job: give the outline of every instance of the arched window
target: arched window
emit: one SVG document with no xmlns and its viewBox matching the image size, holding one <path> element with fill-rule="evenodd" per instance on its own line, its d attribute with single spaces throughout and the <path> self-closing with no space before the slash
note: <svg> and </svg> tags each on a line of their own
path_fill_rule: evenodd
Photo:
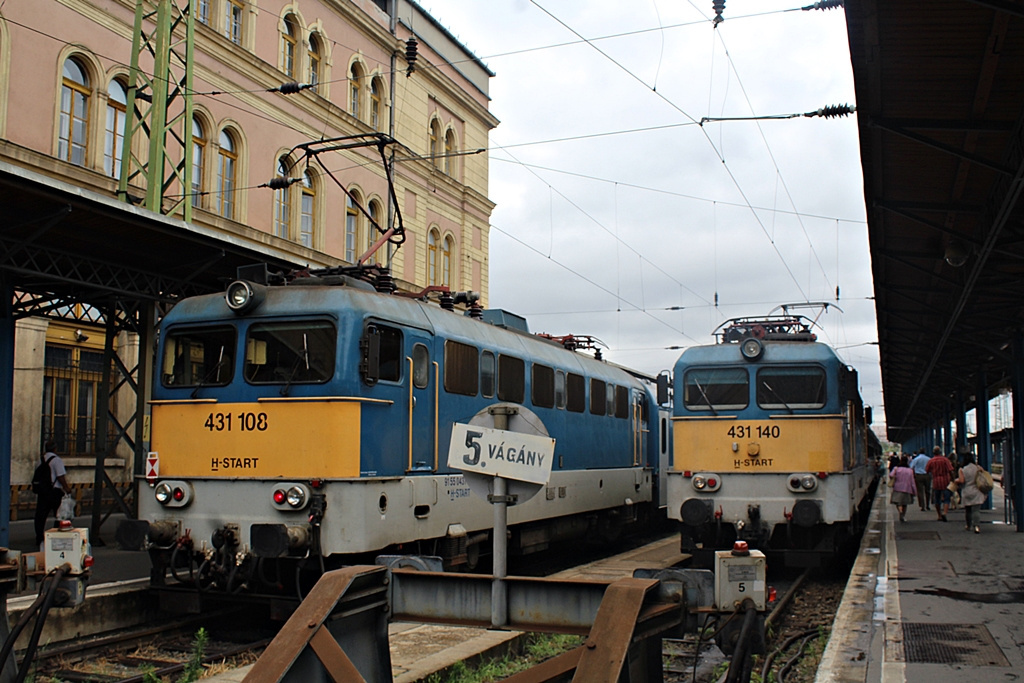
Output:
<svg viewBox="0 0 1024 683">
<path fill-rule="evenodd" d="M 58 149 L 58 158 L 80 166 L 85 166 L 87 162 L 89 121 L 88 116 L 91 88 L 88 76 L 82 65 L 73 58 L 68 58 L 63 64 L 63 82 L 62 86 Z"/>
<path fill-rule="evenodd" d="M 193 207 L 201 207 L 203 194 L 202 190 L 205 171 L 205 165 L 207 142 L 205 131 L 200 121 L 193 116 L 192 125 L 192 141 L 193 149 L 192 153 L 191 184 L 191 202 Z"/>
<path fill-rule="evenodd" d="M 274 213 L 274 235 L 286 239 L 290 237 L 291 213 L 291 206 L 290 195 L 292 191 L 291 185 L 275 191 L 274 202 L 275 206 Z M 283 178 L 289 178 L 291 171 L 291 163 L 287 156 L 281 156 L 278 162 L 278 175 Z"/>
<path fill-rule="evenodd" d="M 375 78 L 371 80 L 370 89 L 370 111 L 371 125 L 374 130 L 381 130 L 382 120 L 382 93 L 383 85 L 380 78 Z"/>
<path fill-rule="evenodd" d="M 104 167 L 106 175 L 116 178 L 120 178 L 127 96 L 125 87 L 119 80 L 115 79 L 110 82 L 108 89 L 108 99 L 106 115 L 106 123 L 104 153 Z"/>
<path fill-rule="evenodd" d="M 357 63 L 353 63 L 351 67 L 349 79 L 350 93 L 350 114 L 358 120 L 360 117 L 360 100 L 362 96 L 361 90 L 362 86 L 362 67 Z"/>
<path fill-rule="evenodd" d="M 438 284 L 451 287 L 451 263 L 453 248 L 453 241 L 450 236 L 446 236 L 442 242 L 441 251 L 441 282 Z"/>
<path fill-rule="evenodd" d="M 441 138 L 441 128 L 438 119 L 432 119 L 429 130 L 429 154 L 435 167 L 439 167 L 439 162 Z"/>
<path fill-rule="evenodd" d="M 297 49 L 299 32 L 294 15 L 289 14 L 284 19 L 284 31 L 281 36 L 281 69 L 289 79 L 296 79 L 297 69 Z"/>
<path fill-rule="evenodd" d="M 217 213 L 224 217 L 233 219 L 235 215 L 235 208 L 234 195 L 236 184 L 237 162 L 238 156 L 235 142 L 228 130 L 223 130 L 219 137 L 219 159 L 217 177 Z"/>
<path fill-rule="evenodd" d="M 445 133 L 445 146 L 444 169 L 445 174 L 450 176 L 454 175 L 454 163 L 453 154 L 455 150 L 455 133 L 450 129 Z"/>
<path fill-rule="evenodd" d="M 379 202 L 375 200 L 370 200 L 368 207 L 368 212 L 373 223 L 379 226 L 382 226 L 382 218 L 383 212 Z M 366 236 L 364 253 L 372 247 L 375 241 L 379 238 L 380 234 L 371 224 L 366 231 Z M 367 261 L 368 264 L 372 264 L 377 263 L 377 257 L 375 252 Z"/>
<path fill-rule="evenodd" d="M 308 53 L 309 65 L 308 82 L 312 87 L 313 90 L 319 92 L 319 88 L 322 78 L 322 49 L 321 40 L 316 33 L 311 33 L 309 37 L 309 46 Z"/>
<path fill-rule="evenodd" d="M 344 260 L 350 263 L 354 263 L 359 256 L 356 252 L 359 229 L 359 219 L 360 215 L 357 203 L 359 201 L 359 197 L 353 190 L 347 199 L 346 208 L 345 249 Z"/>
<path fill-rule="evenodd" d="M 438 249 L 440 238 L 439 231 L 435 228 L 431 228 L 428 233 L 427 248 L 427 273 L 428 285 L 436 285 L 441 284 L 438 279 L 439 274 Z"/>
<path fill-rule="evenodd" d="M 310 248 L 315 248 L 316 218 L 315 213 L 316 189 L 313 177 L 308 169 L 303 175 L 300 211 L 300 244 Z"/>
</svg>

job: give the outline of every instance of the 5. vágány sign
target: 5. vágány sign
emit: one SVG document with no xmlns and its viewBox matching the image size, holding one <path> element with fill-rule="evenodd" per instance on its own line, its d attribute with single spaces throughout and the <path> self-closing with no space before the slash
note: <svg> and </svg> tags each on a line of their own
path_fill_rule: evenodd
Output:
<svg viewBox="0 0 1024 683">
<path fill-rule="evenodd" d="M 448 466 L 457 469 L 486 475 L 539 484 L 544 484 L 548 481 L 552 467 L 555 440 L 549 437 L 454 423 L 448 457 Z"/>
</svg>

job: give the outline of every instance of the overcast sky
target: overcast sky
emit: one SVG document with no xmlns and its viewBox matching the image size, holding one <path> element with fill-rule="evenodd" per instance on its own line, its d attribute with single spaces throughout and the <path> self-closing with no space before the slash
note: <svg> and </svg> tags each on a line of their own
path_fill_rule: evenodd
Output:
<svg viewBox="0 0 1024 683">
<path fill-rule="evenodd" d="M 606 343 L 605 358 L 652 374 L 672 367 L 682 347 L 713 342 L 712 331 L 729 317 L 765 315 L 781 304 L 827 301 L 831 307 L 819 317 L 819 338 L 836 346 L 845 361 L 858 369 L 864 402 L 875 407 L 875 427 L 883 421 L 875 319 L 856 117 L 713 122 L 701 119 L 799 114 L 855 101 L 843 9 L 800 11 L 801 3 L 772 0 L 727 0 L 723 21 L 714 28 L 712 0 L 420 0 L 422 5 L 497 74 L 491 81 L 491 110 L 502 122 L 491 134 L 489 197 L 497 204 L 490 221 L 490 305 L 526 315 L 533 332 L 591 334 Z M 821 310 L 796 310 L 815 318 Z"/>
</svg>

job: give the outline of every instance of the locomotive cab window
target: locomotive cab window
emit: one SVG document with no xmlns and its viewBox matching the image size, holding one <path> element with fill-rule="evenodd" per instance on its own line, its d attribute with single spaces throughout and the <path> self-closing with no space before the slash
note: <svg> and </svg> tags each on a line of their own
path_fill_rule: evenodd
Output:
<svg viewBox="0 0 1024 683">
<path fill-rule="evenodd" d="M 414 386 L 421 389 L 427 387 L 429 383 L 430 373 L 430 354 L 428 348 L 423 344 L 415 344 L 412 351 L 413 369 L 413 382 Z"/>
<path fill-rule="evenodd" d="M 232 381 L 234 369 L 233 355 L 236 347 L 236 330 L 232 327 L 213 327 L 198 329 L 172 329 L 167 335 L 164 345 L 161 379 L 165 387 L 224 386 Z"/>
<path fill-rule="evenodd" d="M 499 400 L 523 404 L 525 393 L 525 365 L 524 360 L 499 353 L 498 362 L 498 396 Z"/>
<path fill-rule="evenodd" d="M 366 383 L 372 385 L 380 380 L 396 382 L 400 381 L 404 361 L 403 348 L 403 336 L 401 330 L 383 325 L 369 324 L 366 328 L 360 343 L 362 358 L 360 365 L 360 371 Z"/>
<path fill-rule="evenodd" d="M 616 386 L 615 389 L 616 394 L 615 403 L 615 416 L 618 418 L 629 418 L 629 413 L 630 402 L 629 399 L 629 388 L 622 386 Z"/>
<path fill-rule="evenodd" d="M 337 338 L 335 326 L 330 321 L 290 321 L 255 324 L 249 328 L 246 340 L 245 379 L 252 384 L 283 384 L 287 386 L 295 384 L 327 382 L 334 374 Z"/>
<path fill-rule="evenodd" d="M 745 408 L 749 402 L 749 376 L 746 368 L 698 368 L 687 371 L 684 376 L 684 404 L 687 409 L 697 411 L 736 410 Z"/>
<path fill-rule="evenodd" d="M 535 407 L 553 408 L 555 404 L 555 377 L 553 368 L 543 365 L 534 363 L 532 367 L 532 401 Z"/>
<path fill-rule="evenodd" d="M 445 342 L 444 373 L 444 387 L 447 392 L 472 396 L 476 396 L 478 391 L 478 380 L 479 376 L 478 361 L 479 353 L 477 347 L 450 340 Z"/>
<path fill-rule="evenodd" d="M 819 409 L 825 406 L 826 398 L 826 376 L 824 370 L 817 366 L 783 367 L 762 368 L 757 373 L 757 402 L 759 407 L 767 409 Z"/>
<path fill-rule="evenodd" d="M 560 369 L 555 372 L 555 383 L 554 387 L 555 395 L 555 407 L 559 409 L 566 409 L 566 373 Z"/>
</svg>

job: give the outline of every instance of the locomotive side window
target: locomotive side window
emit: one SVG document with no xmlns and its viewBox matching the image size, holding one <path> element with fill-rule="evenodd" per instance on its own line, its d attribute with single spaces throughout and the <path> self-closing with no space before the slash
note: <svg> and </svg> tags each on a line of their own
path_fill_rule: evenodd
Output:
<svg viewBox="0 0 1024 683">
<path fill-rule="evenodd" d="M 607 415 L 611 416 L 616 414 L 616 387 L 612 384 L 606 384 L 606 404 L 605 409 Z"/>
<path fill-rule="evenodd" d="M 687 409 L 704 411 L 727 410 L 738 410 L 746 407 L 749 402 L 749 377 L 746 368 L 698 368 L 687 371 L 684 377 L 684 404 Z"/>
<path fill-rule="evenodd" d="M 540 364 L 534 363 L 532 367 L 532 386 L 531 395 L 534 406 L 539 407 L 552 408 L 555 404 L 555 377 L 553 368 Z"/>
<path fill-rule="evenodd" d="M 479 353 L 477 347 L 449 340 L 445 342 L 444 375 L 444 387 L 447 392 L 473 396 L 477 396 L 479 375 L 478 361 Z"/>
<path fill-rule="evenodd" d="M 493 352 L 485 351 L 481 354 L 480 365 L 480 385 L 482 397 L 493 398 L 495 391 L 495 358 Z"/>
<path fill-rule="evenodd" d="M 616 393 L 615 402 L 615 417 L 620 418 L 629 418 L 629 388 L 621 386 L 616 386 L 615 389 Z"/>
<path fill-rule="evenodd" d="M 601 380 L 592 378 L 590 385 L 590 392 L 591 396 L 590 405 L 590 413 L 594 415 L 606 415 L 607 390 L 605 382 Z"/>
<path fill-rule="evenodd" d="M 413 382 L 416 388 L 425 388 L 429 385 L 430 369 L 430 356 L 428 348 L 423 344 L 414 344 L 412 355 L 413 363 Z"/>
<path fill-rule="evenodd" d="M 555 384 L 554 388 L 555 394 L 555 406 L 559 409 L 566 409 L 566 373 L 560 369 L 555 372 Z"/>
<path fill-rule="evenodd" d="M 586 407 L 585 382 L 584 377 L 578 374 L 572 373 L 568 373 L 567 378 L 567 396 L 566 407 L 568 411 L 580 413 L 584 412 Z"/>
<path fill-rule="evenodd" d="M 371 386 L 379 380 L 400 381 L 403 364 L 402 341 L 402 332 L 398 329 L 381 325 L 369 324 L 366 329 L 360 343 L 362 354 L 362 360 L 359 368 L 365 382 Z"/>
<path fill-rule="evenodd" d="M 522 403 L 525 395 L 525 365 L 524 360 L 499 353 L 498 362 L 498 398 L 503 401 Z"/>
<path fill-rule="evenodd" d="M 165 341 L 161 374 L 162 385 L 172 387 L 211 386 L 224 386 L 232 381 L 234 369 L 233 356 L 236 346 L 236 332 L 234 327 L 213 327 L 213 328 L 170 330 Z"/>
<path fill-rule="evenodd" d="M 322 383 L 328 381 L 334 374 L 336 353 L 337 333 L 333 323 L 326 321 L 291 321 L 283 322 L 253 324 L 247 332 L 244 374 L 246 381 L 255 384 L 283 384 Z"/>
<path fill-rule="evenodd" d="M 825 406 L 826 398 L 826 377 L 824 369 L 817 366 L 792 366 L 784 367 L 761 368 L 757 373 L 757 402 L 759 407 L 767 409 L 819 409 Z"/>
</svg>

